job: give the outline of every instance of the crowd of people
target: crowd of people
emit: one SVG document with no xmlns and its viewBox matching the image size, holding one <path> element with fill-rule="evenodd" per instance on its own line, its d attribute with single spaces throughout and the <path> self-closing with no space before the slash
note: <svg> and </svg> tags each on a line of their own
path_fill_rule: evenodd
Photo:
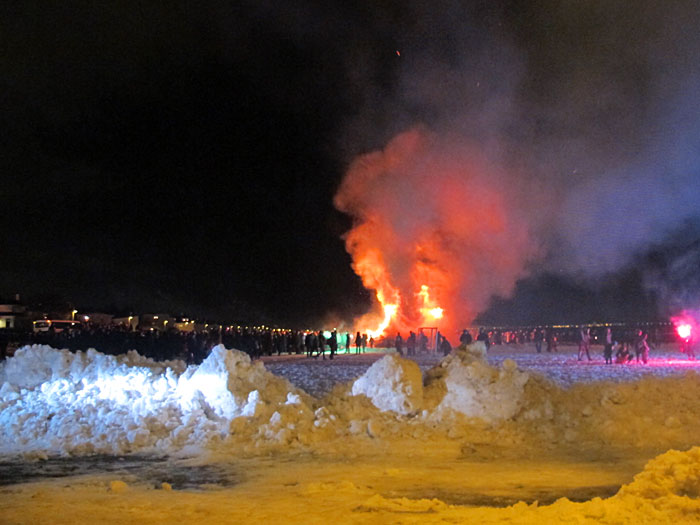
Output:
<svg viewBox="0 0 700 525">
<path fill-rule="evenodd" d="M 215 327 L 202 331 L 159 330 L 153 329 L 140 330 L 124 325 L 80 324 L 72 328 L 21 333 L 14 333 L 11 338 L 7 332 L 0 330 L 0 357 L 5 357 L 10 349 L 29 344 L 44 344 L 73 351 L 95 348 L 104 353 L 116 355 L 135 349 L 139 354 L 158 360 L 181 359 L 191 363 L 200 363 L 215 345 L 220 344 L 246 352 L 253 358 L 285 354 L 304 354 L 310 358 L 332 359 L 339 353 L 362 353 L 377 346 L 395 348 L 398 354 L 410 357 L 430 353 L 446 355 L 452 351 L 452 345 L 446 337 L 438 331 L 430 331 L 429 336 L 422 330 L 410 331 L 405 340 L 400 331 L 393 337 L 387 337 L 380 340 L 359 332 L 352 336 L 351 332 L 286 330 L 266 328 Z M 505 330 L 480 328 L 475 330 L 464 329 L 459 337 L 459 344 L 464 345 L 481 340 L 488 348 L 492 345 L 515 344 L 533 344 L 537 353 L 559 351 L 559 342 L 578 344 L 577 360 L 591 360 L 591 344 L 601 344 L 606 364 L 638 362 L 648 363 L 650 349 L 662 339 L 657 331 L 652 342 L 649 331 L 628 327 L 600 327 L 580 326 L 577 330 L 548 327 L 537 327 L 529 329 Z M 686 342 L 681 347 L 690 359 L 694 359 L 693 344 Z"/>
<path fill-rule="evenodd" d="M 213 346 L 220 344 L 246 352 L 253 358 L 285 354 L 305 354 L 310 357 L 326 359 L 327 354 L 331 359 L 341 351 L 348 353 L 363 353 L 375 346 L 375 338 L 358 332 L 354 337 L 349 333 L 339 335 L 335 329 L 331 332 L 319 331 L 284 330 L 268 328 L 228 328 L 216 327 L 201 331 L 187 331 L 150 329 L 142 330 L 122 325 L 77 324 L 71 328 L 26 332 L 9 332 L 0 330 L 0 357 L 4 357 L 15 348 L 26 345 L 41 344 L 73 351 L 94 348 L 105 354 L 116 355 L 135 349 L 141 355 L 157 360 L 182 359 L 190 363 L 200 363 L 209 353 Z"/>
</svg>

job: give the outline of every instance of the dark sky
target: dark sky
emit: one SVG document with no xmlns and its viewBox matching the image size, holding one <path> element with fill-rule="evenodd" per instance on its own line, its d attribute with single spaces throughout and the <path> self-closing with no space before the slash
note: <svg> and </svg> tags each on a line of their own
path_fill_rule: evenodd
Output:
<svg viewBox="0 0 700 525">
<path fill-rule="evenodd" d="M 341 237 L 353 222 L 333 208 L 333 197 L 352 156 L 381 146 L 395 133 L 415 124 L 454 128 L 450 115 L 472 115 L 494 101 L 492 94 L 461 98 L 463 73 L 475 70 L 484 81 L 507 87 L 495 92 L 517 106 L 499 133 L 511 144 L 527 144 L 530 154 L 522 162 L 540 181 L 583 164 L 590 173 L 619 168 L 638 158 L 659 121 L 660 98 L 677 94 L 669 86 L 659 90 L 655 67 L 669 65 L 668 79 L 695 57 L 696 43 L 682 44 L 697 17 L 693 2 L 675 4 L 675 14 L 659 23 L 657 9 L 642 3 L 633 11 L 622 2 L 587 2 L 588 8 L 572 14 L 564 2 L 521 3 L 505 1 L 437 2 L 429 9 L 413 2 L 64 2 L 49 6 L 29 1 L 0 7 L 1 62 L 0 203 L 0 294 L 57 294 L 80 306 L 182 312 L 224 320 L 313 323 L 332 313 L 346 318 L 366 310 L 371 298 L 352 271 Z M 575 315 L 603 297 L 590 289 L 576 264 L 558 261 L 533 271 L 534 279 L 521 283 L 514 303 L 498 303 L 488 319 L 508 322 L 519 317 L 514 311 L 545 293 L 554 303 L 573 294 L 581 299 L 568 310 Z M 603 267 L 609 288 L 647 300 L 646 272 L 630 270 L 627 260 Z M 646 253 L 635 262 L 665 276 L 673 262 Z M 628 315 L 629 305 L 618 311 L 619 296 L 608 301 L 610 316 Z M 465 133 L 483 136 L 498 127 L 489 122 Z M 663 232 L 675 231 L 691 214 L 671 220 Z M 686 20 L 687 29 L 668 31 L 676 20 Z M 696 250 L 695 233 L 681 241 Z M 666 242 L 666 236 L 653 234 L 654 247 Z M 697 182 L 697 169 L 692 165 L 690 184 Z M 667 52 L 675 58 L 668 63 L 658 60 Z M 517 158 L 517 148 L 510 148 L 509 159 Z M 552 240 L 567 236 L 554 230 Z"/>
</svg>

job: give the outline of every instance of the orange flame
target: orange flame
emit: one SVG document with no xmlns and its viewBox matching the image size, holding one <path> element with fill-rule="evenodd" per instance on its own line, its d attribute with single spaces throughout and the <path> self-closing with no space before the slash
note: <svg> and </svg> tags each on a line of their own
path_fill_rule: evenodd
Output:
<svg viewBox="0 0 700 525">
<path fill-rule="evenodd" d="M 421 288 L 417 295 L 421 298 L 423 305 L 420 309 L 420 311 L 427 325 L 432 321 L 440 319 L 443 317 L 444 310 L 440 307 L 436 305 L 430 297 L 429 288 L 427 285 L 421 285 Z"/>
<path fill-rule="evenodd" d="M 429 311 L 430 315 L 435 319 L 441 319 L 443 316 L 443 309 L 439 307 L 437 307 L 430 310 Z"/>
<path fill-rule="evenodd" d="M 475 316 L 486 307 L 493 296 L 510 294 L 518 278 L 524 274 L 525 263 L 534 253 L 527 226 L 515 213 L 516 207 L 509 200 L 507 190 L 517 195 L 518 179 L 505 175 L 486 162 L 476 149 L 451 141 L 438 141 L 437 137 L 420 129 L 414 129 L 398 136 L 389 143 L 385 150 L 360 156 L 350 167 L 335 198 L 336 207 L 354 217 L 354 226 L 345 236 L 346 247 L 353 260 L 353 269 L 360 276 L 365 287 L 376 292 L 378 307 L 355 322 L 360 330 L 379 335 L 388 331 L 405 331 L 427 326 L 437 326 L 445 333 L 455 331 L 472 322 Z"/>
</svg>

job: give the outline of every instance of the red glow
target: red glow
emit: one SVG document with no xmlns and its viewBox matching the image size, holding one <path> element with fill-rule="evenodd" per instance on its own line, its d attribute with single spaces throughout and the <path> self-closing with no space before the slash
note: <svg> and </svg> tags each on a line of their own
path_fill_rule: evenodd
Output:
<svg viewBox="0 0 700 525">
<path fill-rule="evenodd" d="M 692 312 L 684 311 L 679 315 L 671 318 L 673 324 L 680 339 L 688 344 L 693 339 L 694 333 L 696 333 L 698 328 L 696 319 Z"/>
<path fill-rule="evenodd" d="M 683 339 L 689 339 L 692 333 L 692 329 L 691 325 L 687 324 L 681 324 L 676 327 L 677 332 L 679 336 Z"/>
</svg>

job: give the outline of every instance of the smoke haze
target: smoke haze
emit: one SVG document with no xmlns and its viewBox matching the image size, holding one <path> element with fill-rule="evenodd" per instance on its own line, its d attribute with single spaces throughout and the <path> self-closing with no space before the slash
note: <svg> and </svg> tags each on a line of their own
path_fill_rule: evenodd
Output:
<svg viewBox="0 0 700 525">
<path fill-rule="evenodd" d="M 450 2 L 431 4 L 430 11 L 409 2 L 400 18 L 412 31 L 386 29 L 403 49 L 391 69 L 396 77 L 377 73 L 385 64 L 355 59 L 353 75 L 361 108 L 347 125 L 344 142 L 363 155 L 352 162 L 335 200 L 338 208 L 354 217 L 356 226 L 347 236 L 347 247 L 366 286 L 376 290 L 378 285 L 357 266 L 368 249 L 385 263 L 388 275 L 382 275 L 405 296 L 417 293 L 421 239 L 444 235 L 451 240 L 431 253 L 431 261 L 441 269 L 440 299 L 456 326 L 472 321 L 494 295 L 507 295 L 525 273 L 561 272 L 593 282 L 606 275 L 643 261 L 650 250 L 657 249 L 689 222 L 697 221 L 700 211 L 699 143 L 700 135 L 700 103 L 697 98 L 700 76 L 700 9 L 695 2 L 537 2 L 521 8 L 507 2 L 466 7 Z M 679 254 L 678 264 L 669 259 L 666 268 L 682 265 L 691 255 Z M 660 293 L 666 305 L 677 299 Z M 662 290 L 657 270 L 654 291 Z M 699 290 L 684 290 L 686 301 Z"/>
</svg>

